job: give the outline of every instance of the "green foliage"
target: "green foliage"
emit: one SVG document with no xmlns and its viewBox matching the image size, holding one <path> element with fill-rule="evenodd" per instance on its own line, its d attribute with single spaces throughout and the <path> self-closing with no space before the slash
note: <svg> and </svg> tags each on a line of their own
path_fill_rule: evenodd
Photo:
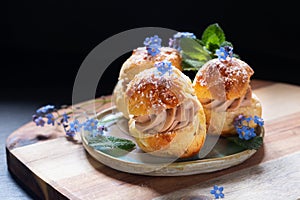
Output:
<svg viewBox="0 0 300 200">
<path fill-rule="evenodd" d="M 135 148 L 135 143 L 134 143 L 130 140 L 115 137 L 111 136 L 96 135 L 98 136 L 86 136 L 87 142 L 88 140 L 88 145 L 94 148 L 94 149 L 102 151 L 112 149 L 120 149 L 128 151 L 130 151 Z"/>
<path fill-rule="evenodd" d="M 249 140 L 245 140 L 241 139 L 238 137 L 229 137 L 227 138 L 228 140 L 233 142 L 238 145 L 246 149 L 251 149 L 249 150 L 253 149 L 257 150 L 262 146 L 263 142 L 263 138 L 261 136 L 257 136 Z"/>
<path fill-rule="evenodd" d="M 181 51 L 183 59 L 183 71 L 197 71 L 208 61 L 212 59 L 217 57 L 215 54 L 216 50 L 221 48 L 219 47 L 229 46 L 233 47 L 232 43 L 226 40 L 225 34 L 221 27 L 220 27 L 218 23 L 215 23 L 210 25 L 203 31 L 201 39 L 182 38 L 180 42 Z M 239 57 L 236 53 L 232 56 L 239 58 Z"/>
</svg>

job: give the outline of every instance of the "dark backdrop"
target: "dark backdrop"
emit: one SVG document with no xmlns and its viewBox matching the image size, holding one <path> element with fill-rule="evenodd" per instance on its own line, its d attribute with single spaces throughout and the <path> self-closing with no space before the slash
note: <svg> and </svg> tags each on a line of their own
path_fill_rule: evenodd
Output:
<svg viewBox="0 0 300 200">
<path fill-rule="evenodd" d="M 6 0 L 1 8 L 1 36 L 0 40 L 1 58 L 1 72 L 0 87 L 2 97 L 9 97 L 26 96 L 30 90 L 32 98 L 41 98 L 38 94 L 55 95 L 59 98 L 65 98 L 69 103 L 76 74 L 82 62 L 89 52 L 102 41 L 115 34 L 133 28 L 150 26 L 155 27 L 163 27 L 183 31 L 193 32 L 199 36 L 208 25 L 217 22 L 223 28 L 228 40 L 232 42 L 235 47 L 235 51 L 255 70 L 254 78 L 300 84 L 297 69 L 300 65 L 299 58 L 299 24 L 300 26 L 297 6 L 288 1 L 271 2 L 267 3 L 250 1 L 197 1 L 177 1 L 160 2 L 150 1 L 84 1 L 60 0 L 25 1 L 12 1 Z M 114 62 L 101 79 L 97 95 L 110 94 L 116 81 L 122 63 L 129 55 L 125 54 Z"/>
</svg>

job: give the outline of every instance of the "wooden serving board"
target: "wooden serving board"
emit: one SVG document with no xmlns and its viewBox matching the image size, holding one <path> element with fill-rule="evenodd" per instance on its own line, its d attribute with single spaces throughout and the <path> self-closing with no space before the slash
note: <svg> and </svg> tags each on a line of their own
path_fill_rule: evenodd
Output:
<svg viewBox="0 0 300 200">
<path fill-rule="evenodd" d="M 247 168 L 263 165 L 269 161 L 274 161 L 291 155 L 298 152 L 295 163 L 299 163 L 300 121 L 300 87 L 289 84 L 252 80 L 252 87 L 256 95 L 260 98 L 263 108 L 263 117 L 265 121 L 265 132 L 264 145 L 249 159 L 240 165 L 224 170 L 211 173 L 190 176 L 172 177 L 156 177 L 130 174 L 114 170 L 102 164 L 95 160 L 88 154 L 80 143 L 76 143 L 76 141 L 68 140 L 64 133 L 61 129 L 50 126 L 43 127 L 37 127 L 32 121 L 21 127 L 10 135 L 7 139 L 6 144 L 7 159 L 8 169 L 18 182 L 36 198 L 41 199 L 149 199 L 157 198 L 174 199 L 182 198 L 181 189 L 192 188 L 200 183 L 203 185 L 219 178 L 224 177 L 229 180 L 238 173 Z M 248 177 L 247 187 L 259 184 L 264 184 L 256 181 L 250 182 L 253 174 L 249 173 Z M 237 195 L 239 191 L 235 187 L 234 191 L 227 188 L 231 195 Z M 262 172 L 263 180 L 267 180 L 267 177 Z M 111 105 L 104 105 L 99 109 L 103 109 Z M 295 160 L 295 155 L 290 158 Z M 274 174 L 274 178 L 279 175 Z M 280 173 L 286 173 L 281 170 Z"/>
</svg>

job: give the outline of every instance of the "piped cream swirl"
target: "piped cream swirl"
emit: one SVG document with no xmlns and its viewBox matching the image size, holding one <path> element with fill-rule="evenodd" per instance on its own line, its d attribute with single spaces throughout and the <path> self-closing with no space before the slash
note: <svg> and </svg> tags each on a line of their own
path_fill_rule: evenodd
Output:
<svg viewBox="0 0 300 200">
<path fill-rule="evenodd" d="M 242 97 L 230 100 L 219 100 L 215 99 L 209 100 L 200 100 L 204 108 L 208 109 L 212 109 L 217 112 L 219 112 L 230 111 L 228 112 L 234 111 L 241 107 L 251 105 L 252 91 L 250 87 L 249 87 L 245 95 L 242 96 Z"/>
<path fill-rule="evenodd" d="M 180 104 L 176 107 L 168 109 L 162 110 L 160 113 L 134 117 L 135 121 L 136 128 L 140 131 L 147 134 L 165 133 L 177 130 L 183 128 L 187 126 L 191 123 L 193 122 L 194 118 L 197 113 L 199 109 L 199 104 L 193 99 L 186 99 Z"/>
</svg>

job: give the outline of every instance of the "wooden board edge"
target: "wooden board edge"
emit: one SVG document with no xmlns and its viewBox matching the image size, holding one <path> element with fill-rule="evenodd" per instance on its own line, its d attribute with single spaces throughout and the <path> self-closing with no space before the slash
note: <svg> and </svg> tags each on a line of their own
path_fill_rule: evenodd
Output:
<svg viewBox="0 0 300 200">
<path fill-rule="evenodd" d="M 13 178 L 32 198 L 37 199 L 50 199 L 65 200 L 69 199 L 61 193 L 56 190 L 51 186 L 32 172 L 30 169 L 14 156 L 14 155 L 6 146 L 6 157 L 8 170 L 11 175 Z"/>
</svg>

